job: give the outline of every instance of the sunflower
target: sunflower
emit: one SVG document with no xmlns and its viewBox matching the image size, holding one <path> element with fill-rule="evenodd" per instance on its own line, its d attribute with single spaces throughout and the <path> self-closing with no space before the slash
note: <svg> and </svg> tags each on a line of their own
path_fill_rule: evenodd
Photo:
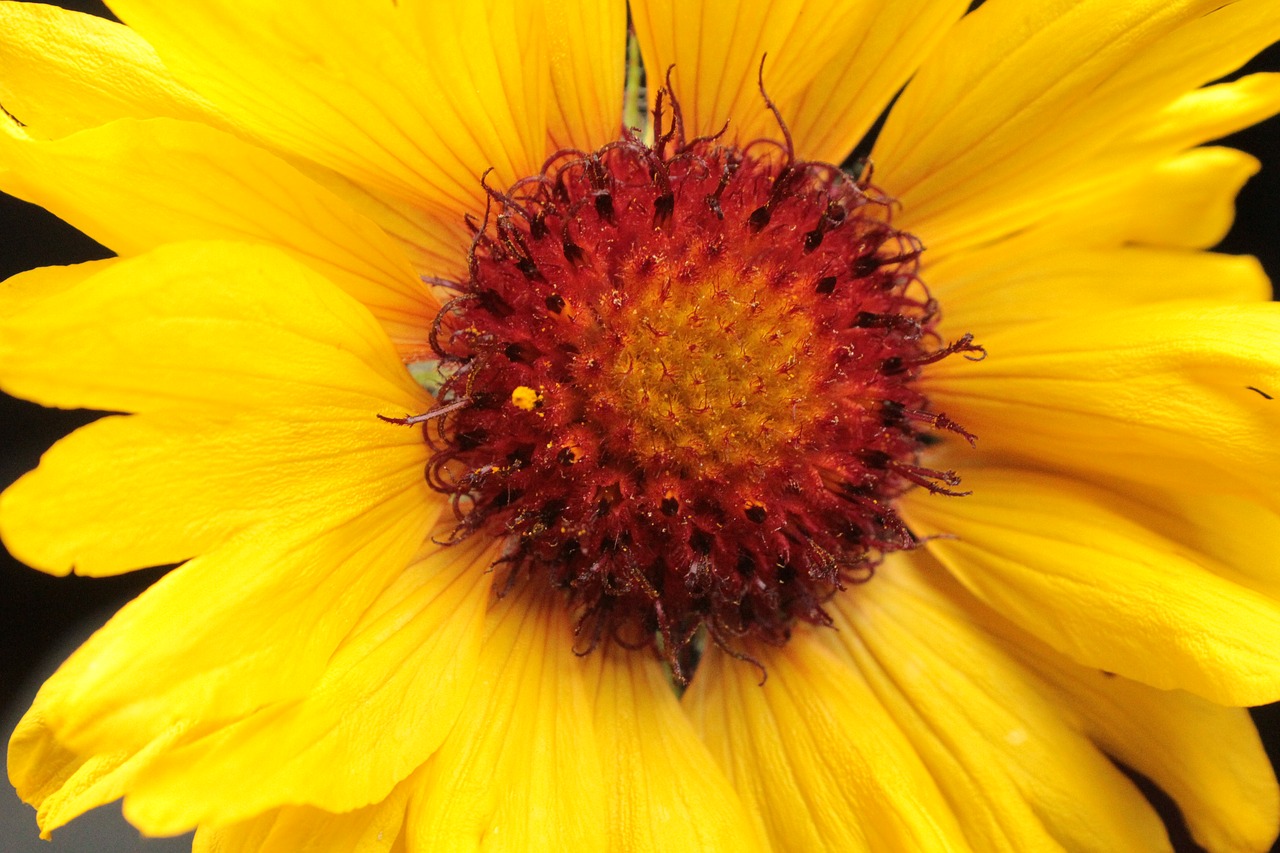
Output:
<svg viewBox="0 0 1280 853">
<path fill-rule="evenodd" d="M 1280 7 L 1271 0 L 1057 0 L 781 2 L 257 2 L 115 0 L 122 24 L 28 3 L 0 3 L 0 189 L 43 206 L 117 253 L 108 260 L 20 273 L 0 290 L 0 385 L 42 405 L 115 411 L 60 442 L 0 500 L 0 529 L 11 552 L 43 572 L 100 576 L 181 563 L 86 642 L 46 683 L 10 741 L 9 775 L 47 834 L 88 809 L 123 797 L 125 816 L 147 835 L 195 832 L 196 850 L 1160 850 L 1171 842 L 1122 763 L 1172 796 L 1196 840 L 1211 851 L 1267 850 L 1280 820 L 1278 786 L 1244 707 L 1280 699 L 1280 578 L 1276 574 L 1280 316 L 1256 261 L 1203 251 L 1223 237 L 1253 158 L 1204 143 L 1280 111 L 1280 78 L 1260 74 L 1214 84 L 1280 36 Z"/>
</svg>

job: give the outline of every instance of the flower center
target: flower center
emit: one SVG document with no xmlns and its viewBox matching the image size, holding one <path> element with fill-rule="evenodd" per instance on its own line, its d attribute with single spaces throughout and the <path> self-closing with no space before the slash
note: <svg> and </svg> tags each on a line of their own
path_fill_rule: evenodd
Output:
<svg viewBox="0 0 1280 853">
<path fill-rule="evenodd" d="M 630 450 L 647 465 L 676 470 L 687 476 L 730 476 L 745 465 L 756 465 L 792 447 L 821 413 L 819 362 L 813 358 L 816 330 L 812 312 L 798 310 L 794 299 L 777 298 L 783 291 L 769 282 L 779 271 L 760 267 L 733 251 L 698 240 L 661 247 L 665 262 L 638 263 L 621 290 L 629 297 L 595 306 L 603 322 L 593 328 L 600 371 L 581 376 L 594 398 L 609 400 L 611 409 L 629 414 Z M 718 234 L 698 234 L 719 241 L 725 236 L 720 228 Z"/>
<path fill-rule="evenodd" d="M 846 584 L 867 578 L 884 552 L 912 547 L 915 541 L 893 510 L 893 500 L 914 485 L 951 495 L 955 474 L 923 468 L 919 458 L 930 430 L 964 432 L 930 407 L 915 385 L 923 366 L 952 353 L 978 351 L 967 336 L 945 347 L 933 331 L 936 306 L 917 279 L 919 241 L 891 226 L 891 202 L 870 183 L 825 164 L 796 162 L 787 147 L 761 142 L 740 149 L 713 138 L 683 140 L 678 118 L 664 133 L 660 111 L 653 145 L 631 133 L 595 152 L 562 151 L 539 173 L 502 192 L 488 189 L 492 207 L 476 228 L 467 280 L 441 313 L 431 336 L 446 375 L 428 434 L 436 449 L 429 471 L 431 483 L 456 501 L 459 537 L 482 531 L 511 537 L 509 584 L 528 578 L 562 589 L 577 613 L 580 650 L 608 641 L 662 650 L 678 681 L 686 678 L 693 639 L 701 634 L 735 652 L 747 638 L 782 644 L 796 620 L 827 623 L 822 604 Z"/>
</svg>

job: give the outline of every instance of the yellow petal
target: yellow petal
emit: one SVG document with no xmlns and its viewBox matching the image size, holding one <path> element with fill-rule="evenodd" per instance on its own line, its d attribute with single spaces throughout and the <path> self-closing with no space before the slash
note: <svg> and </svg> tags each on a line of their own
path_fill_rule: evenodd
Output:
<svg viewBox="0 0 1280 853">
<path fill-rule="evenodd" d="M 6 545 L 21 560 L 51 573 L 103 576 L 144 567 L 178 562 L 213 549 L 231 537 L 262 528 L 282 530 L 316 521 L 318 494 L 333 508 L 367 500 L 371 482 L 419 479 L 428 454 L 420 433 L 385 424 L 370 415 L 331 419 L 282 407 L 279 415 L 220 419 L 178 414 L 105 418 L 75 432 L 45 454 L 39 468 L 18 480 L 0 499 L 0 517 Z M 424 491 L 423 500 L 439 502 L 440 498 Z M 180 484 L 182 499 L 174 500 L 175 484 Z"/>
<path fill-rule="evenodd" d="M 661 665 L 653 657 L 612 646 L 592 652 L 585 660 L 587 691 L 594 698 L 593 717 L 601 754 L 605 761 L 605 785 L 609 795 L 609 850 L 651 853 L 669 850 L 674 839 L 697 851 L 762 851 L 766 849 L 738 797 L 685 718 Z"/>
<path fill-rule="evenodd" d="M 969 4 L 963 0 L 893 0 L 889 2 L 865 2 L 843 12 L 859 22 L 851 40 L 813 76 L 812 80 L 792 101 L 783 113 L 801 158 L 841 164 L 950 27 L 963 15 Z M 825 10 L 814 16 L 829 23 Z"/>
<path fill-rule="evenodd" d="M 1109 249 L 1067 248 L 1048 252 L 1037 237 L 1025 240 L 1014 239 L 953 256 L 927 268 L 923 275 L 942 308 L 942 336 L 951 340 L 969 331 L 982 343 L 1002 330 L 1048 320 L 1079 321 L 1116 308 L 1182 300 L 1230 303 L 1265 301 L 1271 299 L 1271 285 L 1260 264 L 1254 258 L 1185 251 L 1130 247 Z"/>
<path fill-rule="evenodd" d="M 559 595 L 535 588 L 536 577 L 498 602 L 490 613 L 472 692 L 452 732 L 421 773 L 419 789 L 414 793 L 406 829 L 409 850 L 451 851 L 606 850 L 608 808 L 600 753 L 580 662 L 572 650 L 572 628 Z"/>
<path fill-rule="evenodd" d="M 590 3 L 567 3 L 562 0 L 542 0 L 547 32 L 551 79 L 550 110 L 547 121 L 551 152 L 564 147 L 591 151 L 618 137 L 622 122 L 622 97 L 626 59 L 627 13 L 625 0 L 606 0 Z"/>
<path fill-rule="evenodd" d="M 120 254 L 133 255 L 172 241 L 225 239 L 278 246 L 331 280 L 371 309 L 392 336 L 404 342 L 422 342 L 439 307 L 404 256 L 381 230 L 276 156 L 221 132 L 196 124 L 160 119 L 148 121 L 123 120 L 52 142 L 36 142 L 0 133 L 0 188 L 49 210 Z"/>
<path fill-rule="evenodd" d="M 209 98 L 237 122 L 276 147 L 299 154 L 370 187 L 458 216 L 463 211 L 484 209 L 479 177 L 489 167 L 496 169 L 494 184 L 501 187 L 537 170 L 546 148 L 546 102 L 549 79 L 539 4 L 502 0 L 484 3 L 428 3 L 424 0 L 359 4 L 338 0 L 273 0 L 256 3 L 251 10 L 228 0 L 203 0 L 176 6 L 163 0 L 117 0 L 112 10 L 148 40 L 177 78 Z"/>
<path fill-rule="evenodd" d="M 1002 251 L 1007 245 L 1014 254 L 1025 257 L 1077 249 L 1114 249 L 1137 245 L 1154 248 L 1199 249 L 1214 245 L 1224 237 L 1233 222 L 1235 198 L 1243 184 L 1260 169 L 1258 161 L 1249 154 L 1230 149 L 1209 146 L 1166 156 L 1157 152 L 1137 163 L 1113 170 L 1093 172 L 1051 196 L 1027 196 L 1024 203 L 1035 211 L 1035 221 L 1014 235 L 976 247 L 966 244 L 985 236 L 981 222 L 974 231 L 955 231 L 944 243 L 931 247 L 929 263 L 948 262 L 955 258 Z"/>
<path fill-rule="evenodd" d="M 1103 247 L 1134 244 L 1156 247 L 1201 249 L 1216 244 L 1226 235 L 1234 219 L 1234 199 L 1244 183 L 1258 171 L 1260 163 L 1251 155 L 1225 147 L 1197 148 L 1143 168 L 1115 176 L 1113 183 L 1099 192 L 1086 192 L 1058 203 L 1037 229 L 1033 239 L 1052 239 L 1055 246 L 1064 244 Z"/>
<path fill-rule="evenodd" d="M 1087 323 L 1049 323 L 1006 329 L 983 340 L 990 357 L 979 364 L 950 359 L 932 367 L 927 379 L 928 393 L 936 405 L 976 435 L 983 450 L 1109 479 L 1244 496 L 1275 507 L 1275 482 L 1280 479 L 1280 456 L 1274 452 L 1274 437 L 1280 429 L 1280 409 L 1267 395 L 1280 397 L 1280 371 L 1275 344 L 1280 337 L 1280 306 L 1270 303 L 1235 306 L 1184 303 L 1158 309 L 1119 311 L 1095 316 Z"/>
<path fill-rule="evenodd" d="M 168 245 L 140 257 L 90 268 L 92 275 L 71 268 L 66 274 L 80 280 L 76 284 L 51 288 L 48 298 L 36 298 L 21 276 L 0 286 L 0 383 L 10 392 L 48 405 L 122 411 L 178 410 L 220 420 L 242 411 L 275 412 L 289 406 L 329 418 L 341 413 L 361 418 L 423 410 L 430 399 L 414 384 L 381 329 L 365 308 L 310 270 L 269 247 L 213 242 Z"/>
<path fill-rule="evenodd" d="M 120 798 L 155 759 L 183 736 L 189 728 L 183 723 L 160 732 L 149 744 L 137 749 L 125 749 L 99 754 L 88 754 L 71 750 L 61 743 L 40 712 L 35 709 L 20 720 L 10 740 L 8 755 L 8 774 L 20 798 L 37 807 L 37 820 L 43 838 L 48 839 L 51 832 L 87 811 Z"/>
<path fill-rule="evenodd" d="M 226 827 L 213 827 L 207 826 L 197 828 L 193 838 L 192 853 L 266 853 L 266 842 L 274 828 L 279 814 L 287 810 L 269 812 L 245 822 Z M 311 807 L 301 807 L 297 811 L 310 815 Z M 317 825 L 322 827 L 326 823 L 323 819 L 317 819 Z M 293 850 L 292 846 L 285 850 Z"/>
<path fill-rule="evenodd" d="M 832 600 L 836 630 L 821 635 L 860 668 L 879 699 L 908 736 L 958 815 L 973 849 L 986 851 L 1060 849 L 1075 851 L 1152 850 L 1169 848 L 1163 825 L 1140 793 L 1075 726 L 1072 714 L 1064 712 L 1058 696 L 1011 656 L 955 603 L 928 590 L 917 565 L 937 571 L 937 565 L 915 554 L 886 561 L 872 581 Z"/>
<path fill-rule="evenodd" d="M 1142 512 L 1134 519 L 1164 537 L 1208 558 L 1204 563 L 1222 576 L 1270 597 L 1280 599 L 1280 572 L 1275 571 L 1276 555 L 1272 543 L 1280 540 L 1280 513 L 1258 503 L 1232 496 L 1206 494 L 1203 489 L 1190 492 L 1169 492 L 1146 490 L 1141 494 Z"/>
<path fill-rule="evenodd" d="M 37 306 L 41 301 L 78 287 L 82 282 L 105 271 L 120 262 L 120 258 L 109 258 L 66 266 L 51 266 L 32 269 L 13 276 L 0 283 L 0 306 L 5 314 L 19 314 L 29 306 Z"/>
<path fill-rule="evenodd" d="M 1280 795 L 1274 772 L 1247 710 L 1223 707 L 1184 692 L 1157 690 L 1133 681 L 1077 666 L 1059 656 L 1056 666 L 1044 666 L 1042 672 L 1061 689 L 1063 706 L 1084 720 L 1089 735 L 1108 753 L 1151 779 L 1177 802 L 1195 840 L 1210 851 L 1269 851 L 1280 826 Z"/>
<path fill-rule="evenodd" d="M 1027 4 L 997 1 L 987 3 L 956 26 L 920 70 L 896 104 L 875 147 L 874 158 L 886 189 L 903 203 L 901 225 L 920 235 L 929 246 L 981 241 L 1014 231 L 1045 214 L 1045 202 L 1091 174 L 1101 153 L 1115 141 L 1152 122 L 1165 107 L 1197 86 L 1231 71 L 1280 36 L 1280 8 L 1267 0 L 1248 0 L 1225 6 L 1215 0 L 1144 0 L 1119 4 L 1101 0 Z"/>
<path fill-rule="evenodd" d="M 267 706 L 217 731 L 166 753 L 144 773 L 125 801 L 125 813 L 130 822 L 151 834 L 174 834 L 201 823 L 227 824 L 282 805 L 312 805 L 331 812 L 343 812 L 382 800 L 437 749 L 454 724 L 475 674 L 492 564 L 499 555 L 489 537 L 478 537 L 464 547 L 444 550 L 431 544 L 420 560 L 407 568 L 370 608 L 334 652 L 318 682 L 300 699 Z"/>
<path fill-rule="evenodd" d="M 1280 821 L 1280 793 L 1272 769 L 1246 710 L 1223 707 L 1178 690 L 1159 690 L 1095 669 L 1082 667 L 981 604 L 922 552 L 911 556 L 911 566 L 896 567 L 890 577 L 892 584 L 908 590 L 912 599 L 960 613 L 1002 646 L 1007 654 L 1034 671 L 1041 682 L 1053 691 L 1060 714 L 1110 755 L 1142 773 L 1175 798 L 1196 840 L 1211 851 L 1268 851 Z"/>
<path fill-rule="evenodd" d="M 683 701 L 693 722 L 749 808 L 762 821 L 775 849 L 816 851 L 969 850 L 952 812 L 911 745 L 857 671 L 838 660 L 811 635 L 799 630 L 785 648 L 751 648 L 768 675 L 762 686 L 760 669 L 709 648 Z"/>
<path fill-rule="evenodd" d="M 169 727 L 142 748 L 93 755 L 68 750 L 50 729 L 38 705 L 20 724 L 10 745 L 10 775 L 23 799 L 39 806 L 38 818 L 44 836 L 80 814 L 141 787 L 149 791 L 174 783 L 160 775 L 173 769 L 175 746 L 184 760 L 191 758 L 194 731 L 185 722 Z M 338 654 L 338 661 L 374 652 L 358 665 L 376 670 L 379 643 L 434 646 L 441 660 L 427 661 L 425 651 L 413 650 L 413 658 L 399 662 L 409 671 L 388 668 L 387 679 L 433 681 L 446 686 L 455 675 L 467 676 L 476 651 L 478 619 L 488 588 L 482 566 L 470 566 L 461 551 L 462 564 L 448 567 L 456 584 L 481 588 L 464 593 L 470 598 L 461 614 L 453 610 L 436 616 L 458 617 L 458 622 L 436 619 L 445 629 L 424 643 L 423 592 L 442 592 L 441 575 L 422 561 L 412 567 L 372 606 Z M 410 784 L 406 779 L 378 803 L 338 816 L 310 806 L 281 807 L 224 829 L 211 830 L 205 824 L 196 839 L 195 850 L 235 851 L 386 850 L 397 836 Z M 344 767 L 372 758 L 413 765 L 413 759 L 405 754 L 406 741 L 424 737 L 421 730 L 384 719 L 369 725 L 368 712 L 355 692 L 345 692 L 331 701 L 351 718 L 340 720 L 335 728 L 360 729 L 383 748 L 389 732 L 400 737 L 401 750 L 358 748 L 315 773 L 311 783 L 329 785 Z M 433 688 L 431 699 L 407 702 L 401 713 L 426 717 L 423 728 L 441 737 L 451 724 L 463 691 Z M 248 811 L 244 786 L 262 778 L 262 768 L 276 766 L 269 761 L 234 770 L 237 775 L 230 785 L 197 792 L 195 797 L 205 802 L 219 792 L 232 798 L 240 810 Z M 131 822 L 150 833 L 175 832 L 187 827 L 162 826 L 135 803 L 127 810 Z M 342 664 L 331 664 L 318 690 L 305 701 L 315 707 Z M 234 763 L 233 752 L 217 757 L 220 762 Z M 461 577 L 457 569 L 476 568 L 470 577 Z M 274 735 L 286 738 L 294 729 L 275 730 Z M 449 610 L 439 598 L 428 606 Z M 377 773 L 379 787 L 386 788 L 387 780 Z M 235 733 L 243 736 L 245 726 L 238 725 Z"/>
<path fill-rule="evenodd" d="M 174 80 L 145 40 L 117 22 L 41 4 L 25 2 L 0 2 L 0 102 L 9 114 L 20 120 L 28 133 L 39 138 L 59 137 L 119 118 L 164 116 L 215 123 L 224 121 L 206 100 Z"/>
<path fill-rule="evenodd" d="M 1162 537 L 1131 520 L 1130 499 L 1069 479 L 1024 471 L 974 468 L 966 471 L 965 486 L 973 492 L 964 498 L 937 498 L 911 492 L 902 503 L 902 513 L 917 535 L 953 537 L 929 540 L 928 547 L 966 587 L 997 612 L 1081 664 L 1119 674 L 1162 689 L 1180 688 L 1225 705 L 1259 704 L 1280 698 L 1280 601 L 1235 584 L 1211 570 L 1212 561 Z"/>
<path fill-rule="evenodd" d="M 760 137 L 780 139 L 779 129 L 760 92 L 759 73 L 762 59 L 767 55 L 764 73 L 765 90 L 787 119 L 794 112 L 800 96 L 829 61 L 855 41 L 868 4 L 851 0 L 819 5 L 808 0 L 750 0 L 729 4 L 706 0 L 679 3 L 674 0 L 641 0 L 631 3 L 632 16 L 647 74 L 650 106 L 670 67 L 687 137 L 716 133 L 729 122 L 729 137 L 744 143 Z"/>
<path fill-rule="evenodd" d="M 412 780 L 407 780 L 398 785 L 386 799 L 363 808 L 339 814 L 330 813 L 310 806 L 290 806 L 276 809 L 241 823 L 226 827 L 201 826 L 196 833 L 192 849 L 193 853 L 352 853 L 388 853 L 399 839 Z"/>
<path fill-rule="evenodd" d="M 171 117 L 197 121 L 240 134 L 242 129 L 173 77 L 148 43 L 130 29 L 114 22 L 38 4 L 24 2 L 0 4 L 0 103 L 23 120 L 28 138 L 43 139 L 62 136 L 121 118 Z M 417 205 L 358 184 L 280 148 L 276 153 L 367 215 L 396 238 L 402 252 L 412 260 L 418 273 L 434 276 L 456 276 L 465 265 L 465 251 L 470 242 L 459 213 L 428 215 Z M 146 207 L 130 209 L 130 219 Z"/>
<path fill-rule="evenodd" d="M 1258 171 L 1259 163 L 1248 154 L 1224 148 L 1186 149 L 1233 133 L 1280 112 L 1280 74 L 1254 74 L 1232 82 L 1206 87 L 1180 97 L 1092 160 L 1087 175 L 1077 177 L 1057 198 L 1039 197 L 1027 200 L 1047 212 L 1044 219 L 1018 237 L 1026 245 L 1113 247 L 1136 243 L 1151 246 L 1207 248 L 1225 237 L 1234 219 L 1234 198 L 1244 183 Z"/>
<path fill-rule="evenodd" d="M 66 439 L 47 454 L 41 467 L 24 477 L 0 498 L 0 529 L 14 555 L 56 573 L 106 574 L 190 558 L 248 530 L 302 527 L 383 498 L 386 487 L 412 492 L 425 503 L 438 502 L 420 478 L 428 452 L 419 435 L 378 421 L 376 415 L 426 405 L 426 396 L 412 386 L 364 309 L 282 255 L 263 249 L 185 244 L 137 259 L 31 272 L 5 283 L 10 311 L 0 323 L 10 346 L 0 378 L 55 403 L 151 409 L 149 416 L 102 419 Z M 174 482 L 188 490 L 182 501 L 173 501 Z M 317 511 L 317 494 L 325 495 L 325 509 Z"/>
<path fill-rule="evenodd" d="M 125 749 L 139 749 L 168 727 L 188 721 L 201 723 L 234 719 L 268 703 L 303 696 L 319 678 L 333 652 L 363 612 L 408 563 L 440 508 L 415 491 L 401 491 L 374 504 L 336 510 L 317 495 L 315 524 L 288 531 L 265 529 L 245 535 L 176 569 L 127 606 L 85 643 L 44 685 L 30 713 L 44 718 L 56 736 L 72 750 L 108 754 Z"/>
<path fill-rule="evenodd" d="M 1215 139 L 1219 139 L 1264 120 L 1280 112 L 1280 73 L 1255 73 L 1230 82 L 1209 86 L 1187 93 L 1156 114 L 1150 124 L 1140 129 L 1129 143 L 1136 145 L 1149 145 L 1155 150 L 1174 150 L 1191 147 Z"/>
<path fill-rule="evenodd" d="M 235 414 L 279 421 L 311 420 L 310 429 L 354 427 L 356 437 L 381 406 L 420 406 L 425 398 L 406 376 L 386 338 L 365 309 L 307 269 L 272 250 L 228 244 L 178 244 L 135 259 L 94 267 L 100 271 L 38 300 L 20 289 L 22 311 L 3 316 L 5 356 L 0 362 L 7 383 L 50 402 L 148 410 L 181 426 L 199 412 L 211 423 L 234 421 Z M 316 458 L 316 465 L 353 484 L 350 499 L 336 505 L 328 494 L 309 492 L 313 505 L 309 520 L 249 527 L 235 541 L 182 567 L 128 607 L 53 676 L 37 703 L 52 727 L 73 747 L 93 740 L 109 749 L 148 743 L 156 732 L 185 719 L 224 719 L 281 696 L 295 696 L 310 683 L 357 616 L 409 559 L 441 504 L 424 484 L 420 466 L 424 451 L 393 431 L 378 464 L 358 452 Z M 230 438 L 217 452 L 231 457 L 244 450 Z M 0 516 L 9 537 L 16 535 L 12 519 Z"/>
<path fill-rule="evenodd" d="M 309 162 L 294 159 L 295 163 L 306 175 L 341 199 L 354 210 L 376 224 L 395 244 L 420 276 L 465 282 L 467 274 L 467 252 L 471 242 L 463 216 L 455 213 L 444 217 L 429 212 L 418 205 L 359 184 L 337 173 Z M 406 356 L 406 361 L 417 360 Z"/>
</svg>

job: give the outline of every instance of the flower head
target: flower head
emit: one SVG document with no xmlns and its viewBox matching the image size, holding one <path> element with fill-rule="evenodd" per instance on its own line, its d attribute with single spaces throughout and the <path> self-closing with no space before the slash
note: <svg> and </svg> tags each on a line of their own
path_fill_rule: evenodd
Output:
<svg viewBox="0 0 1280 853">
<path fill-rule="evenodd" d="M 148 834 L 197 830 L 199 850 L 506 848 L 764 850 L 1163 849 L 1160 819 L 1114 760 L 1148 777 L 1177 800 L 1196 839 L 1211 850 L 1265 850 L 1280 820 L 1276 782 L 1242 706 L 1280 699 L 1280 584 L 1252 548 L 1275 539 L 1280 319 L 1256 262 L 1203 251 L 1222 237 L 1251 158 L 1201 143 L 1280 111 L 1280 84 L 1266 74 L 1210 85 L 1280 36 L 1280 15 L 1267 0 L 1153 2 L 850 2 L 834 12 L 811 3 L 289 2 L 256 6 L 117 0 L 123 25 L 28 4 L 2 3 L 0 188 L 43 205 L 117 252 L 113 260 L 22 273 L 0 289 L 0 384 L 42 404 L 118 411 L 63 440 L 0 500 L 0 530 L 13 553 L 46 572 L 98 575 L 182 563 L 90 639 L 47 683 L 12 738 L 9 774 L 47 831 L 121 796 L 127 817 Z M 850 155 L 893 101 L 866 158 Z M 649 79 L 644 111 L 636 108 L 639 60 Z"/>
<path fill-rule="evenodd" d="M 677 682 L 688 683 L 681 656 L 703 639 L 730 650 L 754 639 L 783 645 L 797 620 L 830 625 L 824 603 L 846 583 L 864 579 L 882 554 L 916 545 L 893 504 L 912 485 L 951 495 L 956 475 L 918 465 L 930 426 L 965 433 L 930 406 L 916 385 L 923 367 L 956 352 L 979 352 L 968 336 L 943 346 L 933 329 L 938 308 L 918 281 L 919 243 L 891 226 L 891 202 L 867 182 L 832 165 L 797 162 L 789 147 L 762 153 L 711 138 L 684 139 L 678 102 L 664 127 L 663 89 L 658 92 L 652 146 L 632 131 L 594 152 L 560 151 L 540 174 L 492 197 L 498 209 L 473 240 L 466 277 L 433 326 L 432 347 L 446 374 L 435 410 L 405 422 L 436 422 L 428 481 L 455 500 L 459 537 L 484 533 L 511 536 L 512 585 L 520 572 L 546 575 L 534 581 L 567 590 L 586 649 L 607 641 L 661 648 Z"/>
</svg>

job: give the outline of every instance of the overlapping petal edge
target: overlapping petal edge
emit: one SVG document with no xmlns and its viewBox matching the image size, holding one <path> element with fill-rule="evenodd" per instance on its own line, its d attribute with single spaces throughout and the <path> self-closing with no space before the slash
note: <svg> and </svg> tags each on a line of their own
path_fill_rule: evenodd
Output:
<svg viewBox="0 0 1280 853">
<path fill-rule="evenodd" d="M 0 188 L 46 207 L 119 253 L 116 260 L 15 276 L 0 295 L 0 384 L 45 405 L 121 411 L 67 438 L 0 500 L 0 529 L 13 553 L 45 571 L 100 575 L 189 560 L 113 619 L 47 683 L 10 743 L 10 775 L 46 831 L 119 796 L 138 827 L 160 835 L 199 826 L 198 849 L 664 849 L 677 837 L 697 849 L 1164 849 L 1161 825 L 1108 755 L 1146 774 L 1176 798 L 1196 839 L 1210 850 L 1266 850 L 1280 817 L 1272 773 L 1241 705 L 1280 699 L 1280 587 L 1265 550 L 1280 534 L 1273 494 L 1277 408 L 1260 391 L 1279 388 L 1275 311 L 1256 263 L 1202 253 L 1226 232 L 1235 191 L 1257 164 L 1237 151 L 1194 147 L 1280 111 L 1280 80 L 1265 74 L 1203 88 L 1280 36 L 1280 12 L 1270 2 L 989 2 L 969 16 L 959 1 L 737 3 L 731 12 L 655 0 L 630 4 L 647 67 L 672 68 L 691 133 L 772 134 L 753 74 L 767 52 L 770 89 L 806 157 L 839 161 L 908 78 L 873 153 L 878 180 L 901 201 L 900 223 L 927 242 L 925 277 L 957 332 L 979 328 L 990 357 L 979 367 L 945 363 L 926 377 L 931 397 L 980 436 L 980 454 L 944 447 L 975 494 L 948 502 L 912 493 L 902 509 L 926 546 L 886 562 L 875 580 L 833 602 L 838 631 L 802 629 L 786 648 L 758 650 L 770 678 L 712 651 L 681 703 L 653 660 L 609 650 L 578 660 L 557 600 L 531 588 L 493 604 L 486 570 L 501 544 L 431 545 L 442 502 L 422 481 L 422 442 L 375 420 L 430 405 L 401 366 L 421 350 L 438 299 L 420 277 L 457 275 L 466 241 L 461 216 L 484 206 L 476 175 L 493 166 L 498 185 L 534 171 L 547 152 L 568 144 L 591 149 L 617 133 L 626 11 L 622 3 L 364 4 L 274 0 L 248 18 L 226 2 L 112 4 L 130 28 L 30 4 L 0 3 L 0 101 L 11 116 L 0 136 Z"/>
</svg>

